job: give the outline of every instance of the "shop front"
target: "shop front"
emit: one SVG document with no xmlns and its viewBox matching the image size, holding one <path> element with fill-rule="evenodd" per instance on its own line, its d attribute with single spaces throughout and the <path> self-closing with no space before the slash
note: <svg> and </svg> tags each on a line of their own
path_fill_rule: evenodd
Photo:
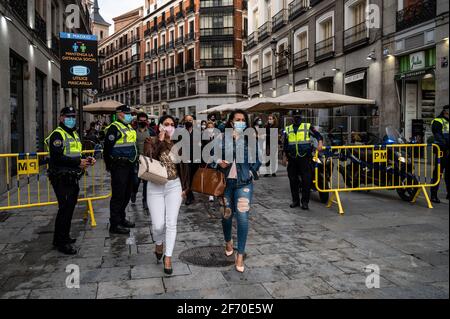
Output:
<svg viewBox="0 0 450 319">
<path fill-rule="evenodd" d="M 431 121 L 435 118 L 436 110 L 436 78 L 435 74 L 436 56 L 436 49 L 432 48 L 425 50 L 416 52 L 399 57 L 399 72 L 396 76 L 396 86 L 401 108 L 401 128 L 406 139 L 421 142 L 427 142 L 431 135 Z"/>
</svg>

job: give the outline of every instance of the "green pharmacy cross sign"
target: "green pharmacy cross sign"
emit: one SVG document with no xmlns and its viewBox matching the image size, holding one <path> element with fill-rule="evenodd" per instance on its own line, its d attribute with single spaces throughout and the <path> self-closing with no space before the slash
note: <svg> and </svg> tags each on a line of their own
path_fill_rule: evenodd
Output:
<svg viewBox="0 0 450 319">
<path fill-rule="evenodd" d="M 98 87 L 98 43 L 96 35 L 82 34 L 77 34 L 61 32 L 60 34 L 61 46 L 60 52 L 61 70 L 61 87 L 66 88 L 97 89 Z"/>
</svg>

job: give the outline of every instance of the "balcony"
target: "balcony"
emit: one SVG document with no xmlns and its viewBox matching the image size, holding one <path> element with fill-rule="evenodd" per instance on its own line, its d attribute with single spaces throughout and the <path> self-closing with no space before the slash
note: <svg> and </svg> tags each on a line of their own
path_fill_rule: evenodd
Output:
<svg viewBox="0 0 450 319">
<path fill-rule="evenodd" d="M 280 77 L 285 75 L 288 74 L 288 60 L 285 58 L 281 58 L 280 60 L 276 62 L 276 68 L 275 73 L 276 77 Z"/>
<path fill-rule="evenodd" d="M 159 21 L 158 28 L 159 29 L 164 29 L 166 26 L 166 21 L 161 21 L 160 23 Z"/>
<path fill-rule="evenodd" d="M 158 31 L 158 24 L 157 26 L 156 24 L 152 26 L 151 29 L 151 34 L 159 32 Z"/>
<path fill-rule="evenodd" d="M 175 74 L 180 74 L 184 72 L 184 66 L 182 65 L 177 65 L 175 68 Z"/>
<path fill-rule="evenodd" d="M 173 50 L 175 47 L 174 41 L 169 41 L 167 45 L 167 50 L 168 52 Z"/>
<path fill-rule="evenodd" d="M 185 42 L 186 44 L 191 42 L 195 40 L 195 33 L 193 32 L 189 32 L 185 37 Z"/>
<path fill-rule="evenodd" d="M 200 62 L 200 67 L 203 68 L 214 68 L 219 67 L 217 68 L 224 67 L 234 67 L 233 58 L 220 58 L 218 59 L 201 59 Z"/>
<path fill-rule="evenodd" d="M 166 76 L 166 70 L 161 70 L 159 73 L 159 79 L 165 78 Z"/>
<path fill-rule="evenodd" d="M 183 46 L 184 44 L 184 36 L 182 35 L 178 37 L 175 42 L 175 46 L 178 47 Z"/>
<path fill-rule="evenodd" d="M 167 25 L 169 25 L 175 23 L 175 17 L 176 16 L 172 15 L 168 17 L 167 20 Z"/>
<path fill-rule="evenodd" d="M 310 4 L 310 0 L 294 0 L 293 2 L 289 4 L 289 20 L 292 21 L 301 15 L 308 10 Z"/>
<path fill-rule="evenodd" d="M 193 70 L 195 70 L 195 65 L 193 61 L 189 61 L 191 62 L 187 62 L 185 65 L 185 72 Z"/>
<path fill-rule="evenodd" d="M 268 21 L 261 26 L 259 27 L 258 32 L 259 36 L 258 37 L 258 41 L 261 42 L 266 39 L 270 37 L 272 24 L 270 21 Z"/>
<path fill-rule="evenodd" d="M 282 9 L 280 12 L 275 15 L 272 19 L 272 31 L 273 33 L 279 30 L 284 27 L 287 23 L 288 22 L 287 15 L 288 10 L 286 9 Z"/>
<path fill-rule="evenodd" d="M 243 10 L 248 10 L 248 1 L 247 0 L 243 0 L 242 2 L 242 6 Z"/>
<path fill-rule="evenodd" d="M 150 28 L 144 31 L 144 37 L 149 37 L 152 33 L 153 32 L 152 28 Z"/>
<path fill-rule="evenodd" d="M 180 20 L 185 18 L 185 13 L 182 11 L 178 11 L 176 14 L 176 19 L 179 20 Z"/>
<path fill-rule="evenodd" d="M 152 81 L 152 75 L 146 75 L 144 78 L 144 82 L 148 82 Z"/>
<path fill-rule="evenodd" d="M 250 87 L 258 86 L 260 83 L 259 76 L 259 72 L 255 72 L 251 74 L 250 73 L 249 79 L 249 83 Z"/>
<path fill-rule="evenodd" d="M 369 40 L 369 36 L 368 31 L 366 24 L 366 21 L 348 29 L 344 31 L 344 49 L 345 51 L 350 50 L 361 45 L 367 44 Z"/>
<path fill-rule="evenodd" d="M 422 0 L 424 1 L 419 1 L 415 4 L 409 6 L 400 11 L 397 12 L 397 16 L 396 21 L 397 21 L 396 28 L 396 32 L 401 31 L 412 27 L 427 21 L 434 19 L 436 16 L 436 0 Z"/>
<path fill-rule="evenodd" d="M 261 78 L 262 82 L 272 81 L 272 67 L 271 65 L 262 69 L 261 74 Z"/>
<path fill-rule="evenodd" d="M 293 66 L 295 71 L 303 69 L 307 67 L 308 65 L 308 48 L 306 48 L 294 54 L 293 61 Z"/>
<path fill-rule="evenodd" d="M 158 50 L 154 48 L 153 50 L 152 48 L 150 52 L 151 56 L 152 57 L 153 57 L 157 56 L 158 52 Z"/>
<path fill-rule="evenodd" d="M 226 7 L 233 6 L 233 0 L 201 0 L 200 3 L 200 8 L 207 8 Z"/>
<path fill-rule="evenodd" d="M 334 56 L 334 37 L 330 37 L 330 38 L 315 44 L 315 62 L 325 59 L 329 58 Z"/>
<path fill-rule="evenodd" d="M 23 22 L 27 23 L 28 11 L 28 7 L 27 5 L 28 1 L 26 0 L 10 0 L 8 1 L 11 8 L 16 14 L 19 18 L 23 20 Z"/>
<path fill-rule="evenodd" d="M 131 63 L 136 62 L 140 60 L 140 55 L 139 53 L 134 55 L 131 57 Z"/>
<path fill-rule="evenodd" d="M 47 33 L 46 22 L 40 15 L 36 10 L 35 15 L 35 26 L 34 30 L 37 36 L 40 40 L 46 44 L 47 44 Z"/>
<path fill-rule="evenodd" d="M 193 96 L 197 94 L 197 92 L 195 82 L 192 82 L 194 83 L 190 85 L 188 90 L 188 94 L 189 96 Z"/>
<path fill-rule="evenodd" d="M 254 32 L 248 36 L 247 44 L 247 48 L 250 49 L 254 47 L 258 44 L 258 32 L 256 31 Z"/>
<path fill-rule="evenodd" d="M 162 101 L 166 101 L 167 99 L 167 91 L 166 89 L 162 89 L 161 92 L 161 99 Z"/>
<path fill-rule="evenodd" d="M 192 2 L 195 0 L 191 0 L 189 5 L 186 9 L 186 13 L 187 15 L 195 13 L 195 4 Z"/>
<path fill-rule="evenodd" d="M 234 32 L 234 28 L 232 27 L 223 27 L 221 28 L 206 28 L 200 29 L 200 37 L 203 38 L 213 37 L 217 39 L 218 40 L 225 38 L 233 38 Z"/>
<path fill-rule="evenodd" d="M 180 85 L 179 83 L 178 93 L 178 97 L 185 97 L 187 92 L 186 90 L 186 86 L 184 85 Z"/>
<path fill-rule="evenodd" d="M 144 59 L 150 59 L 151 57 L 151 53 L 152 52 L 149 51 L 145 52 L 144 57 Z"/>
<path fill-rule="evenodd" d="M 165 53 L 166 51 L 166 45 L 164 44 L 160 46 L 159 45 L 158 52 L 160 54 Z"/>
<path fill-rule="evenodd" d="M 169 68 L 166 73 L 168 77 L 176 75 L 175 74 L 175 69 L 173 68 Z"/>
</svg>

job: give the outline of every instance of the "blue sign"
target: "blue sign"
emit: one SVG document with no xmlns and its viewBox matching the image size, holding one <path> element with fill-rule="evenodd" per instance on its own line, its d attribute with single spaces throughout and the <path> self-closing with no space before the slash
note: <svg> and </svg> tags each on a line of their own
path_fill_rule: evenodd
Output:
<svg viewBox="0 0 450 319">
<path fill-rule="evenodd" d="M 97 37 L 96 35 L 84 34 L 76 34 L 72 33 L 60 32 L 60 38 L 63 39 L 83 40 L 90 41 L 97 41 Z"/>
</svg>

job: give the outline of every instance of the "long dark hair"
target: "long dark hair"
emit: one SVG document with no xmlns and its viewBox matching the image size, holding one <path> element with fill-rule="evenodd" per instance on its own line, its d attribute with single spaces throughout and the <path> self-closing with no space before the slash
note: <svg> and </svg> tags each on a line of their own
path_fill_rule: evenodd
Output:
<svg viewBox="0 0 450 319">
<path fill-rule="evenodd" d="M 173 119 L 172 120 L 176 125 L 176 122 L 174 118 L 175 117 L 173 117 L 170 115 L 163 115 L 159 120 L 159 124 L 161 125 L 163 124 L 165 120 L 169 119 Z"/>
<path fill-rule="evenodd" d="M 250 124 L 248 113 L 243 110 L 235 110 L 230 113 L 228 120 L 226 124 L 226 128 L 233 128 L 233 120 L 236 114 L 240 114 L 244 115 L 245 120 L 247 128 L 251 127 Z"/>
</svg>

